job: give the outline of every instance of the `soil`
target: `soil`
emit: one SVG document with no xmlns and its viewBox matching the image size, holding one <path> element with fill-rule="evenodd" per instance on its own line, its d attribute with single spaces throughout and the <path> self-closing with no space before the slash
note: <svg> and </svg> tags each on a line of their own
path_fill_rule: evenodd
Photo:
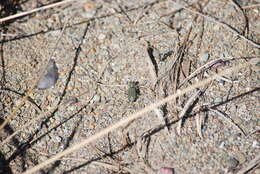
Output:
<svg viewBox="0 0 260 174">
<path fill-rule="evenodd" d="M 240 64 L 250 63 L 252 65 L 228 75 L 222 76 L 205 86 L 190 92 L 148 113 L 119 129 L 115 130 L 104 137 L 68 155 L 38 171 L 37 173 L 70 173 L 85 174 L 136 173 L 134 174 L 157 173 L 164 174 L 163 167 L 173 168 L 175 174 L 216 173 L 237 173 L 243 170 L 257 157 L 257 163 L 247 172 L 253 174 L 260 173 L 260 133 L 260 23 L 260 2 L 256 0 L 224 0 L 176 1 L 189 9 L 183 9 L 172 0 L 130 0 L 126 1 L 98 0 L 77 1 L 17 18 L 1 23 L 1 64 L 0 117 L 2 122 L 10 118 L 0 135 L 1 143 L 15 131 L 23 127 L 22 131 L 0 147 L 0 173 L 21 173 L 74 145 L 145 107 L 161 99 L 186 88 L 206 78 Z M 0 2 L 0 13 L 3 17 L 40 7 L 57 2 L 53 0 L 36 0 L 15 1 Z M 58 68 L 59 78 L 54 86 L 46 90 L 36 89 L 37 83 L 42 77 L 50 59 L 54 60 Z M 189 80 L 185 80 L 200 68 L 212 62 L 215 64 L 202 70 Z M 134 95 L 133 100 L 129 100 L 129 87 Z M 243 35 L 256 43 L 255 45 L 242 38 Z M 23 104 L 22 99 L 29 91 L 29 97 Z M 189 108 L 184 113 L 183 118 L 179 118 L 185 107 Z M 218 20 L 232 27 L 233 32 L 224 25 Z M 28 122 L 37 118 L 39 119 L 25 127 Z M 135 83 L 134 87 L 129 85 Z"/>
</svg>

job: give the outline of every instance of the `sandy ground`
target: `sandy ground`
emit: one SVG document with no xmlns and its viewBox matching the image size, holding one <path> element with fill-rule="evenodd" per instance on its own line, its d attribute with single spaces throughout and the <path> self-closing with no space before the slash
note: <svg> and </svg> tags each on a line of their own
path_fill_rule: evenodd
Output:
<svg viewBox="0 0 260 174">
<path fill-rule="evenodd" d="M 225 76 L 221 76 L 206 86 L 194 90 L 144 115 L 140 118 L 75 152 L 64 157 L 60 160 L 47 166 L 37 173 L 109 174 L 114 173 L 163 173 L 158 170 L 163 167 L 172 167 L 177 174 L 187 173 L 191 174 L 200 173 L 237 173 L 249 166 L 253 159 L 257 159 L 256 165 L 248 172 L 254 174 L 260 173 L 260 141 L 260 91 L 260 72 L 259 68 L 260 42 L 260 6 L 254 7 L 249 6 L 259 3 L 255 0 L 236 1 L 224 0 L 178 1 L 178 3 L 188 7 L 188 9 L 182 9 L 171 0 L 127 0 L 123 1 L 101 0 L 91 1 L 78 1 L 1 23 L 1 73 L 0 112 L 1 122 L 9 118 L 10 120 L 1 133 L 1 142 L 34 118 L 41 118 L 30 124 L 12 139 L 0 147 L 0 173 L 20 173 L 44 161 L 50 157 L 66 149 L 152 103 L 179 91 L 216 73 L 224 71 L 234 66 L 251 62 L 250 66 Z M 42 73 L 51 58 L 57 63 L 59 78 L 54 87 L 46 90 L 33 89 L 29 99 L 16 110 L 22 98 L 41 78 Z M 50 4 L 55 1 L 40 0 L 10 1 L 10 5 L 0 2 L 1 16 L 6 16 Z M 135 81 L 134 92 L 136 101 L 129 101 L 129 85 Z M 239 36 L 235 32 L 255 42 L 255 44 Z M 199 72 L 192 79 L 186 80 L 195 72 Z M 231 26 L 232 30 L 224 24 Z M 179 119 L 183 113 L 183 119 Z"/>
</svg>

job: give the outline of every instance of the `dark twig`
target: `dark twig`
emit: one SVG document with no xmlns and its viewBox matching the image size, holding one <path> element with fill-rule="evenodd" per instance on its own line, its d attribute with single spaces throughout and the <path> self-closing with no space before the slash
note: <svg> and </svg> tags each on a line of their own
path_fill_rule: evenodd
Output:
<svg viewBox="0 0 260 174">
<path fill-rule="evenodd" d="M 241 128 L 235 123 L 234 122 L 230 117 L 228 117 L 223 113 L 215 109 L 210 108 L 209 110 L 215 113 L 224 118 L 226 119 L 224 120 L 226 120 L 234 126 L 246 136 L 246 134 L 242 128 Z"/>
<path fill-rule="evenodd" d="M 239 4 L 239 3 L 234 0 L 230 0 L 232 4 L 238 8 L 240 10 L 243 15 L 244 20 L 245 24 L 243 32 L 243 35 L 247 33 L 245 32 L 249 33 L 249 29 L 248 18 L 246 15 L 245 11 L 244 10 Z"/>
</svg>

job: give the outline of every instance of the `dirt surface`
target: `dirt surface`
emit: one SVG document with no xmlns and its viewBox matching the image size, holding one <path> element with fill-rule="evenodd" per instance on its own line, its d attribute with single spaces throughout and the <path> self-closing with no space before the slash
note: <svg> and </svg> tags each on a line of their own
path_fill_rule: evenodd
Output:
<svg viewBox="0 0 260 174">
<path fill-rule="evenodd" d="M 78 1 L 7 21 L 1 24 L 1 72 L 0 115 L 2 124 L 6 119 L 11 119 L 1 132 L 1 143 L 13 133 L 37 117 L 42 117 L 30 124 L 10 140 L 0 147 L 0 173 L 21 173 L 54 155 L 76 144 L 146 106 L 215 74 L 241 64 L 251 63 L 252 65 L 230 74 L 219 78 L 205 86 L 190 92 L 144 115 L 138 119 L 81 149 L 72 153 L 49 165 L 36 173 L 88 173 L 92 174 L 127 173 L 163 173 L 159 168 L 170 167 L 178 174 L 187 173 L 191 174 L 200 173 L 237 173 L 246 168 L 256 157 L 259 161 L 248 172 L 254 174 L 260 173 L 260 133 L 260 72 L 259 68 L 260 44 L 260 7 L 250 7 L 260 2 L 256 0 L 233 1 L 225 0 L 176 1 L 189 9 L 183 9 L 171 0 L 128 0 L 122 1 L 104 0 Z M 44 70 L 51 58 L 57 63 L 59 78 L 54 87 L 46 90 L 33 89 L 25 103 L 21 103 L 22 97 L 40 80 Z M 0 2 L 2 17 L 54 3 L 52 0 L 33 0 L 17 1 L 8 0 L 9 4 Z M 129 95 L 136 95 L 133 100 L 129 102 Z M 241 36 L 245 36 L 256 43 L 249 42 Z M 194 72 L 200 72 L 188 80 Z M 129 94 L 129 86 L 135 82 L 131 89 Z M 228 29 L 226 23 L 233 28 Z M 16 108 L 20 102 L 22 107 Z"/>
</svg>

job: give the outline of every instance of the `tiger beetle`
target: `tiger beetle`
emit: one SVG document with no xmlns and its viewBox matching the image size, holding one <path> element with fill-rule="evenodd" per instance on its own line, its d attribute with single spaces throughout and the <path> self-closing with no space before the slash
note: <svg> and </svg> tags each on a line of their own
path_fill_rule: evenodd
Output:
<svg viewBox="0 0 260 174">
<path fill-rule="evenodd" d="M 138 82 L 132 82 L 134 81 L 130 82 L 129 81 L 128 96 L 128 100 L 131 102 L 135 102 L 137 100 L 139 93 Z"/>
</svg>

